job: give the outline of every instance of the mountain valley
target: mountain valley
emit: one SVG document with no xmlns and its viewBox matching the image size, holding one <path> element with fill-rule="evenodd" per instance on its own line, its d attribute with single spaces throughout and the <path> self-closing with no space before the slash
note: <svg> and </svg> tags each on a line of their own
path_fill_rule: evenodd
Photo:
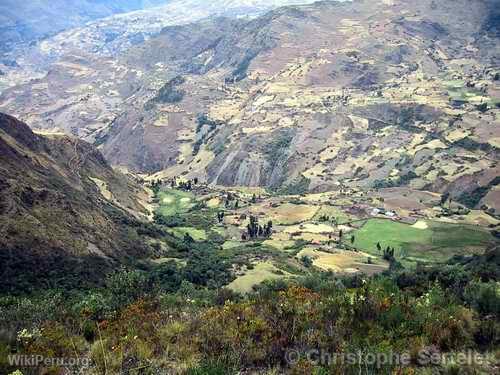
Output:
<svg viewBox="0 0 500 375">
<path fill-rule="evenodd" d="M 490 375 L 500 370 L 500 9 L 496 0 L 355 0 L 351 1 L 263 0 L 194 0 L 100 1 L 0 3 L 0 116 L 0 372 L 11 375 L 66 374 L 185 374 L 189 375 L 280 374 Z"/>
<path fill-rule="evenodd" d="M 159 35 L 108 58 L 71 55 L 53 64 L 48 75 L 31 83 L 5 90 L 0 99 L 0 109 L 17 114 L 37 128 L 68 132 L 95 143 L 112 164 L 126 167 L 137 173 L 157 173 L 165 177 L 197 177 L 212 184 L 231 186 L 257 186 L 302 191 L 327 191 L 340 185 L 365 188 L 403 186 L 449 194 L 470 206 L 498 210 L 498 107 L 500 100 L 497 63 L 498 39 L 487 27 L 489 12 L 482 2 L 436 2 L 382 2 L 324 3 L 279 10 L 253 20 L 212 19 L 199 23 L 165 28 Z M 456 15 L 453 23 L 448 22 L 449 11 Z"/>
</svg>

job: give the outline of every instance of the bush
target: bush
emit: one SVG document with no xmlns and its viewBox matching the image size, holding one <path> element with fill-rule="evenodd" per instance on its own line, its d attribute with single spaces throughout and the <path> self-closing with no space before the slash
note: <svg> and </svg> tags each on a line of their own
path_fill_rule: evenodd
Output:
<svg viewBox="0 0 500 375">
<path fill-rule="evenodd" d="M 464 293 L 464 297 L 468 304 L 475 309 L 482 315 L 489 315 L 500 316 L 500 282 L 489 282 L 485 283 L 476 281 L 469 284 Z"/>
<path fill-rule="evenodd" d="M 313 263 L 312 259 L 308 256 L 302 256 L 301 259 L 301 261 L 305 267 L 309 268 L 312 267 Z"/>
<path fill-rule="evenodd" d="M 144 271 L 130 270 L 123 268 L 111 274 L 106 279 L 106 286 L 112 296 L 111 306 L 118 308 L 128 304 L 144 296 L 151 290 L 150 280 Z"/>
<path fill-rule="evenodd" d="M 200 364 L 196 367 L 188 369 L 187 375 L 228 375 L 233 373 L 227 369 L 222 365 L 215 362 L 208 362 Z"/>
</svg>

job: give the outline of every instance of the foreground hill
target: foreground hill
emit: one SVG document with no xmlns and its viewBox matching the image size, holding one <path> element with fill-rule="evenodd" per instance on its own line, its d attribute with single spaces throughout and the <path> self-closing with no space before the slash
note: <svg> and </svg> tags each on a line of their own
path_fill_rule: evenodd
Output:
<svg viewBox="0 0 500 375">
<path fill-rule="evenodd" d="M 48 280 L 49 276 L 61 275 L 71 281 L 71 277 L 85 276 L 91 282 L 101 271 L 115 262 L 130 257 L 142 257 L 148 249 L 133 233 L 132 225 L 148 213 L 140 202 L 147 198 L 146 192 L 139 185 L 111 169 L 102 156 L 93 146 L 82 141 L 63 135 L 42 136 L 32 132 L 27 125 L 5 114 L 0 115 L 0 277 L 6 290 L 22 278 L 28 282 Z"/>
</svg>

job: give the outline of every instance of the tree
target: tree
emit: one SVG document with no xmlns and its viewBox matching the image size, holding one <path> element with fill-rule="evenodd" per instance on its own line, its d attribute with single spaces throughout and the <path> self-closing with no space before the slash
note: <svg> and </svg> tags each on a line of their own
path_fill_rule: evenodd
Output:
<svg viewBox="0 0 500 375">
<path fill-rule="evenodd" d="M 392 249 L 388 246 L 384 252 L 383 258 L 388 261 L 391 262 L 393 262 L 395 259 L 394 255 L 395 251 L 393 247 Z"/>
<path fill-rule="evenodd" d="M 258 218 L 254 216 L 250 216 L 250 222 L 247 227 L 249 239 L 250 238 L 252 239 L 258 236 L 259 232 Z"/>
<path fill-rule="evenodd" d="M 310 268 L 313 264 L 313 263 L 312 259 L 308 256 L 302 256 L 301 258 L 301 262 L 303 263 L 305 267 Z"/>
<path fill-rule="evenodd" d="M 449 198 L 451 193 L 447 192 L 441 196 L 441 198 L 440 205 L 443 206 Z"/>
<path fill-rule="evenodd" d="M 191 244 L 195 242 L 194 238 L 188 233 L 185 233 L 184 236 L 184 242 L 187 244 Z"/>
<path fill-rule="evenodd" d="M 354 244 L 355 240 L 355 236 L 353 234 L 351 237 L 351 244 Z"/>
<path fill-rule="evenodd" d="M 377 244 L 377 249 L 380 253 L 381 249 L 381 245 L 379 241 Z"/>
<path fill-rule="evenodd" d="M 272 233 L 272 221 L 270 221 L 266 224 L 264 226 L 260 225 L 259 226 L 258 218 L 254 216 L 250 216 L 250 222 L 247 226 L 247 232 L 248 238 L 252 239 L 258 237 L 269 237 Z"/>
<path fill-rule="evenodd" d="M 270 237 L 272 233 L 272 231 L 273 225 L 271 220 L 270 219 L 264 229 L 264 234 L 266 237 Z"/>
</svg>

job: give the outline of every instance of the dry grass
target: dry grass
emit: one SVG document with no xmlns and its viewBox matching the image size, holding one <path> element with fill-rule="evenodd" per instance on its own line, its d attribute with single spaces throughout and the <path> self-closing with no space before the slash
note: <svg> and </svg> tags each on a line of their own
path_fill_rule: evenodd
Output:
<svg viewBox="0 0 500 375">
<path fill-rule="evenodd" d="M 248 293 L 252 291 L 253 286 L 257 285 L 261 283 L 266 280 L 279 279 L 287 276 L 288 274 L 278 270 L 271 262 L 261 262 L 255 264 L 253 269 L 247 271 L 244 275 L 239 277 L 229 284 L 227 287 L 232 290 L 241 293 Z"/>
<path fill-rule="evenodd" d="M 267 203 L 254 206 L 251 208 L 251 212 L 255 214 L 263 214 L 277 225 L 291 225 L 310 220 L 314 217 L 319 208 L 318 206 L 307 205 L 287 203 L 281 205 L 277 207 L 272 207 Z"/>
<path fill-rule="evenodd" d="M 372 257 L 366 253 L 340 250 L 337 250 L 333 253 L 320 251 L 313 248 L 306 248 L 297 255 L 299 259 L 304 256 L 309 256 L 313 261 L 313 265 L 325 271 L 331 271 L 339 273 L 354 273 L 361 272 L 369 275 L 381 272 L 388 268 L 388 264 L 384 261 Z M 374 264 L 368 264 L 367 262 L 368 258 L 371 258 Z"/>
</svg>

